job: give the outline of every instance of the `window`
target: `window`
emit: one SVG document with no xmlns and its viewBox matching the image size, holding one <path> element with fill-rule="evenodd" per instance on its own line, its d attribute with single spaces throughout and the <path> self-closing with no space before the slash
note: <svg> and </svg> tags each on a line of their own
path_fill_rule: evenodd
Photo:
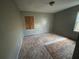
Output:
<svg viewBox="0 0 79 59">
<path fill-rule="evenodd" d="M 79 32 L 79 14 L 78 12 L 76 20 L 75 25 L 74 31 Z"/>
</svg>

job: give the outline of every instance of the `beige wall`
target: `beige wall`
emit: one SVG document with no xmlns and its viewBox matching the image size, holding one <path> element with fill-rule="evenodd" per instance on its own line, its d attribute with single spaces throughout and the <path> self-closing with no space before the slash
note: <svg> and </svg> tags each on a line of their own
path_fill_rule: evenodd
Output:
<svg viewBox="0 0 79 59">
<path fill-rule="evenodd" d="M 76 40 L 78 35 L 78 33 L 75 33 L 73 30 L 76 18 L 77 13 L 79 10 L 79 5 L 74 7 L 58 12 L 54 14 L 54 18 L 53 25 L 54 23 L 53 29 L 53 33 L 59 34 L 70 38 L 74 40 Z"/>
<path fill-rule="evenodd" d="M 24 34 L 25 36 L 30 35 L 43 33 L 50 32 L 53 27 L 53 14 L 51 13 L 43 13 L 31 12 L 23 12 L 25 11 L 21 12 L 21 13 L 24 19 L 24 16 L 34 16 L 35 20 L 35 29 L 30 30 L 24 29 Z"/>
<path fill-rule="evenodd" d="M 23 29 L 22 20 L 20 17 L 20 14 L 13 2 L 12 0 L 0 0 L 0 59 L 18 59 L 18 55 L 22 41 L 23 37 L 23 32 L 22 34 Z"/>
</svg>

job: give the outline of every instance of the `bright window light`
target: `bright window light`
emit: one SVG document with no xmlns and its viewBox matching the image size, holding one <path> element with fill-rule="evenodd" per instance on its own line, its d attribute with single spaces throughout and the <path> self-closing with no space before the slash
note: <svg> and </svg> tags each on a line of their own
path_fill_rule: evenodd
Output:
<svg viewBox="0 0 79 59">
<path fill-rule="evenodd" d="M 74 31 L 79 32 L 79 12 L 78 12 L 75 24 Z"/>
</svg>

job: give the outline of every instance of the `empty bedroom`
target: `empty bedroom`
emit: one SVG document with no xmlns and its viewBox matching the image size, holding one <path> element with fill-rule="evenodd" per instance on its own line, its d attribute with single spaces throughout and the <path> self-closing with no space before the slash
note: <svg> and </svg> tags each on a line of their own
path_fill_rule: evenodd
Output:
<svg viewBox="0 0 79 59">
<path fill-rule="evenodd" d="M 78 35 L 79 29 L 79 0 L 0 0 L 0 32 L 0 59 L 78 59 L 79 57 L 79 33 Z"/>
</svg>

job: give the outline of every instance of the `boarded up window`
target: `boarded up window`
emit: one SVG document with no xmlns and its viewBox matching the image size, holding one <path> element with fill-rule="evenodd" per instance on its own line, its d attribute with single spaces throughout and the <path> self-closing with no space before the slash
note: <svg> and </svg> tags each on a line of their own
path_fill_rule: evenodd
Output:
<svg viewBox="0 0 79 59">
<path fill-rule="evenodd" d="M 34 16 L 25 16 L 25 25 L 26 29 L 34 29 Z"/>
</svg>

